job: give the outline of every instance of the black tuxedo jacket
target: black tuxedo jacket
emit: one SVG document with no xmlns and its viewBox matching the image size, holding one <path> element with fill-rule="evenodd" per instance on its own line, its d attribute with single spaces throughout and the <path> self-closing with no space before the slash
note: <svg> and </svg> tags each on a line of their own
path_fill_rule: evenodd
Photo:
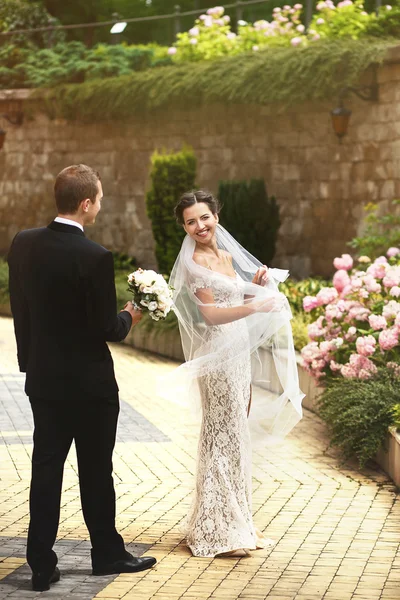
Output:
<svg viewBox="0 0 400 600">
<path fill-rule="evenodd" d="M 128 333 L 131 325 L 131 316 L 126 310 L 117 315 L 113 260 L 111 252 L 86 238 L 83 232 L 75 226 L 53 222 L 47 227 L 22 231 L 14 239 L 8 256 L 10 297 L 16 337 L 20 370 L 26 373 L 25 392 L 32 397 L 60 398 L 78 394 L 94 397 L 110 397 L 117 395 L 118 389 L 114 374 L 113 363 L 106 341 L 122 341 Z"/>
</svg>

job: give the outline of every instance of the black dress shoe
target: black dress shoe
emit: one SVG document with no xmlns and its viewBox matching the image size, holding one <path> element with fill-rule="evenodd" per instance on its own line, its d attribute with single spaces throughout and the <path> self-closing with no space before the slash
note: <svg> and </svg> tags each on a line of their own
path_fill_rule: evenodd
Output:
<svg viewBox="0 0 400 600">
<path fill-rule="evenodd" d="M 33 573 L 32 578 L 32 590 L 41 592 L 42 591 L 48 591 L 50 588 L 50 584 L 57 583 L 60 579 L 60 571 L 56 566 L 54 572 L 50 575 L 44 575 L 41 573 Z"/>
<path fill-rule="evenodd" d="M 152 557 L 145 557 L 141 558 L 133 557 L 130 553 L 126 552 L 126 556 L 123 558 L 112 562 L 104 563 L 97 561 L 93 563 L 92 575 L 107 575 L 123 573 L 130 573 L 139 572 L 150 568 L 156 564 L 156 559 Z"/>
</svg>

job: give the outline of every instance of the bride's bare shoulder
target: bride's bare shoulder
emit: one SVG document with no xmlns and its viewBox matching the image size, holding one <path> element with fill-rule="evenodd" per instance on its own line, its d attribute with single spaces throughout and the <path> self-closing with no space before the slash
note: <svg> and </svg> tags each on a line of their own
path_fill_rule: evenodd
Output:
<svg viewBox="0 0 400 600">
<path fill-rule="evenodd" d="M 195 262 L 201 266 L 207 266 L 207 259 L 203 252 L 194 252 L 193 257 L 194 262 Z"/>
</svg>

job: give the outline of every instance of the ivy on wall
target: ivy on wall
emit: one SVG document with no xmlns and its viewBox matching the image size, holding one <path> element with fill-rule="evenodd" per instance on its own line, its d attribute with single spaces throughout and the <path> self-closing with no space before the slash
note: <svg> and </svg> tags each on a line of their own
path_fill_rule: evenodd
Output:
<svg viewBox="0 0 400 600">
<path fill-rule="evenodd" d="M 186 109 L 202 105 L 221 102 L 225 104 L 277 104 L 281 108 L 307 101 L 333 99 L 341 88 L 356 84 L 362 74 L 370 67 L 383 61 L 389 48 L 398 45 L 396 41 L 363 40 L 328 40 L 303 48 L 268 48 L 257 53 L 225 58 L 217 61 L 193 63 L 148 70 L 110 79 L 89 81 L 81 84 L 62 85 L 46 91 L 36 90 L 33 96 L 50 117 L 62 117 L 86 122 L 120 120 L 126 121 L 147 112 L 170 108 Z"/>
</svg>

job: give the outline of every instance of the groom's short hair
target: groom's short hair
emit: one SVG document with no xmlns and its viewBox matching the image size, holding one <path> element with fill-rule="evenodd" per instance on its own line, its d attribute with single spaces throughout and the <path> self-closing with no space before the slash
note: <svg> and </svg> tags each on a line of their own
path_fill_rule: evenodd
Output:
<svg viewBox="0 0 400 600">
<path fill-rule="evenodd" d="M 88 198 L 94 203 L 98 192 L 98 183 L 100 180 L 100 174 L 88 166 L 83 164 L 68 166 L 60 172 L 56 178 L 54 189 L 57 208 L 60 214 L 75 214 L 78 210 L 80 203 L 84 200 Z"/>
</svg>

